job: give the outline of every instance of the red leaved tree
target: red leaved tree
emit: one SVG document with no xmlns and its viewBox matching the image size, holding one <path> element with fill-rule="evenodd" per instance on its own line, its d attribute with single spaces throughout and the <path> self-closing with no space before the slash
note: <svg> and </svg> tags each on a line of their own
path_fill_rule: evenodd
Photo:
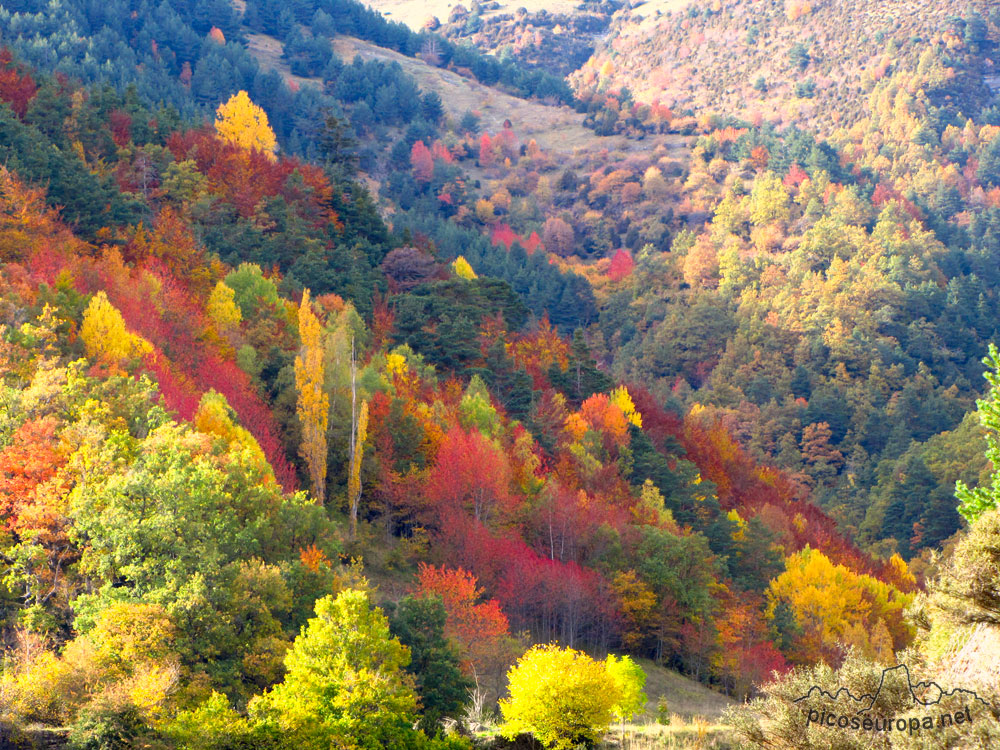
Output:
<svg viewBox="0 0 1000 750">
<path fill-rule="evenodd" d="M 487 133 L 483 133 L 480 139 L 479 152 L 479 162 L 480 166 L 487 167 L 492 165 L 495 159 L 493 149 L 493 145 L 492 140 Z"/>
<path fill-rule="evenodd" d="M 482 591 L 478 588 L 476 577 L 462 568 L 439 567 L 420 563 L 417 596 L 440 596 L 446 611 L 445 635 L 459 646 L 463 661 L 463 670 L 477 679 L 485 678 L 498 693 L 508 666 L 519 654 L 518 643 L 510 636 L 508 620 L 496 599 L 482 600 Z"/>
<path fill-rule="evenodd" d="M 424 183 L 428 182 L 433 178 L 434 158 L 431 152 L 425 145 L 421 139 L 413 143 L 411 150 L 410 159 L 414 177 L 417 182 Z"/>
<path fill-rule="evenodd" d="M 445 434 L 426 485 L 426 495 L 431 505 L 446 523 L 457 514 L 467 513 L 477 521 L 484 523 L 503 521 L 515 507 L 518 498 L 511 491 L 511 470 L 508 457 L 502 449 L 476 430 L 467 431 L 460 427 L 454 427 Z"/>
<path fill-rule="evenodd" d="M 28 106 L 37 91 L 37 86 L 28 72 L 22 66 L 13 64 L 13 56 L 8 48 L 0 49 L 0 100 L 7 102 L 16 115 L 20 118 L 24 118 Z"/>
<path fill-rule="evenodd" d="M 509 250 L 513 243 L 519 240 L 518 236 L 507 223 L 499 222 L 494 227 L 491 234 L 491 241 L 495 244 L 503 244 Z"/>
<path fill-rule="evenodd" d="M 608 277 L 613 281 L 617 282 L 629 276 L 634 268 L 635 265 L 630 253 L 624 249 L 619 249 L 613 257 L 608 270 Z"/>
</svg>

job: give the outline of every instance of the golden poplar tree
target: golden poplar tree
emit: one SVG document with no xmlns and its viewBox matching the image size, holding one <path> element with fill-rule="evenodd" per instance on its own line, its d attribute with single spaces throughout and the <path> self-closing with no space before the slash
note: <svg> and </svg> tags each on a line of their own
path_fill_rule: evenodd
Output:
<svg viewBox="0 0 1000 750">
<path fill-rule="evenodd" d="M 361 491 L 361 483 L 360 474 L 364 451 L 364 442 L 367 436 L 367 431 L 369 412 L 368 401 L 364 400 L 361 405 L 357 420 L 352 452 L 349 469 L 348 494 L 350 505 L 350 532 L 352 540 L 356 533 L 358 509 Z"/>
<path fill-rule="evenodd" d="M 247 93 L 241 90 L 217 109 L 215 125 L 217 133 L 225 140 L 247 150 L 257 149 L 272 156 L 276 149 L 276 137 L 269 125 L 267 116 L 262 108 L 252 103 Z"/>
<path fill-rule="evenodd" d="M 301 348 L 294 365 L 297 394 L 297 413 L 302 427 L 301 454 L 307 465 L 315 498 L 321 503 L 325 501 L 327 465 L 327 433 L 329 414 L 329 396 L 324 390 L 324 355 L 321 325 L 310 305 L 309 291 L 305 290 L 299 310 L 298 319 Z"/>
</svg>

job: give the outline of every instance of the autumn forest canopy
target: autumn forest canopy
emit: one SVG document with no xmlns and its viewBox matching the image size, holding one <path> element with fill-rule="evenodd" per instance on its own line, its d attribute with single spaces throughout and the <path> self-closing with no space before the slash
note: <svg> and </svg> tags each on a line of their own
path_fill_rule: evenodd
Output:
<svg viewBox="0 0 1000 750">
<path fill-rule="evenodd" d="M 0 739 L 28 749 L 46 730 L 72 748 L 498 748 L 526 733 L 547 747 L 594 746 L 638 717 L 670 714 L 644 669 L 671 670 L 771 715 L 805 680 L 862 683 L 904 655 L 934 673 L 948 646 L 997 627 L 1000 416 L 1000 13 L 987 2 L 922 1 L 919 18 L 899 26 L 900 3 L 797 2 L 584 3 L 573 13 L 472 5 L 413 29 L 352 0 L 161 2 L 0 2 L 0 656 Z M 726 719 L 749 748 L 768 730 L 748 712 Z M 818 746 L 806 725 L 781 729 L 787 748 Z M 867 22 L 853 52 L 840 28 Z"/>
</svg>

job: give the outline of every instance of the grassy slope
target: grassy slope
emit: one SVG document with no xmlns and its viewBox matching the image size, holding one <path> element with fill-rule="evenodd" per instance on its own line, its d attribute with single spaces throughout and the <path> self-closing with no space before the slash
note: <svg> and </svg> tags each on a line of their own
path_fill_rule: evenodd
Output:
<svg viewBox="0 0 1000 750">
<path fill-rule="evenodd" d="M 273 37 L 262 34 L 248 32 L 245 34 L 248 44 L 248 51 L 257 59 L 261 66 L 268 70 L 275 70 L 282 75 L 284 79 L 294 81 L 300 85 L 314 85 L 322 90 L 323 84 L 322 78 L 317 77 L 305 77 L 293 75 L 287 62 L 282 58 L 283 50 L 283 45 L 281 41 Z"/>
<path fill-rule="evenodd" d="M 656 719 L 658 701 L 662 697 L 666 699 L 669 712 L 677 715 L 689 721 L 696 717 L 701 717 L 710 721 L 717 721 L 727 707 L 734 704 L 733 700 L 707 687 L 676 672 L 659 666 L 648 660 L 638 660 L 642 667 L 646 671 L 647 679 L 645 691 L 647 696 L 646 719 Z"/>
<path fill-rule="evenodd" d="M 494 133 L 501 131 L 504 120 L 510 119 L 515 132 L 524 143 L 533 137 L 542 148 L 556 155 L 605 149 L 624 152 L 653 149 L 662 142 L 672 149 L 686 148 L 686 139 L 668 134 L 640 142 L 617 136 L 599 137 L 582 125 L 583 115 L 565 106 L 548 106 L 509 95 L 448 70 L 429 65 L 420 59 L 407 56 L 352 37 L 340 36 L 334 42 L 334 51 L 347 62 L 359 55 L 366 60 L 377 59 L 389 62 L 398 62 L 405 72 L 413 77 L 422 89 L 436 91 L 441 97 L 447 114 L 456 120 L 469 110 L 479 112 L 483 131 Z M 281 57 L 283 44 L 275 38 L 261 34 L 247 33 L 249 50 L 266 69 L 273 69 L 302 85 L 322 86 L 321 79 L 292 76 L 286 62 Z"/>
</svg>

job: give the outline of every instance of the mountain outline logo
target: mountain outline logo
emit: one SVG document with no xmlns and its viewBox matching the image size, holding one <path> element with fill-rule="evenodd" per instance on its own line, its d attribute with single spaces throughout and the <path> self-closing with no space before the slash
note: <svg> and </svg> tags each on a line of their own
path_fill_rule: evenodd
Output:
<svg viewBox="0 0 1000 750">
<path fill-rule="evenodd" d="M 838 701 L 841 695 L 846 693 L 849 698 L 856 703 L 862 703 L 867 700 L 867 706 L 857 710 L 856 714 L 865 714 L 872 710 L 883 688 L 887 674 L 901 670 L 906 675 L 907 685 L 911 696 L 914 702 L 925 707 L 939 704 L 942 698 L 960 694 L 968 695 L 981 703 L 989 710 L 993 711 L 993 706 L 975 691 L 964 688 L 955 688 L 946 692 L 937 682 L 932 680 L 913 682 L 907 665 L 902 663 L 883 669 L 879 684 L 874 694 L 866 693 L 855 697 L 847 687 L 841 687 L 835 693 L 831 693 L 817 685 L 813 685 L 805 695 L 792 701 L 799 703 L 817 695 L 824 697 L 832 701 Z M 925 691 L 932 687 L 936 692 L 936 698 L 932 700 L 924 700 L 917 695 L 918 690 Z"/>
</svg>

